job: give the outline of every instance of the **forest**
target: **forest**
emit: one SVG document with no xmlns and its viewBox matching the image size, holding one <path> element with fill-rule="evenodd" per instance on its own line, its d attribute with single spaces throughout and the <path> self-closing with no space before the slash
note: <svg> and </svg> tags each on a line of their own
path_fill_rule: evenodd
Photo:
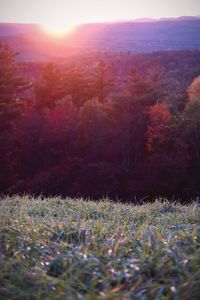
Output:
<svg viewBox="0 0 200 300">
<path fill-rule="evenodd" d="M 182 201 L 188 200 L 200 194 L 200 181 L 199 177 L 200 159 L 200 51 L 168 51 L 149 54 L 133 54 L 129 52 L 118 53 L 108 52 L 90 52 L 67 59 L 46 62 L 23 62 L 17 59 L 19 54 L 6 45 L 0 44 L 0 190 L 1 194 L 25 194 L 52 196 L 88 197 L 94 199 L 107 196 L 117 199 L 122 198 L 126 201 L 136 201 L 140 199 L 151 199 L 157 196 L 167 196 L 171 199 L 178 198 Z"/>
</svg>

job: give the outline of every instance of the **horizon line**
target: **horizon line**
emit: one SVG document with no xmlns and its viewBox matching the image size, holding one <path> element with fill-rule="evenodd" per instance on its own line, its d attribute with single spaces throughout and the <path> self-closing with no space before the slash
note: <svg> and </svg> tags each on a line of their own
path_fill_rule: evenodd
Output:
<svg viewBox="0 0 200 300">
<path fill-rule="evenodd" d="M 131 22 L 146 23 L 151 22 L 168 21 L 172 20 L 171 21 L 184 18 L 189 18 L 200 19 L 200 15 L 179 15 L 181 16 L 173 17 L 158 17 L 160 18 L 152 17 L 141 17 L 130 19 L 116 19 L 104 21 L 95 21 L 87 22 L 77 23 L 77 26 L 80 25 L 99 24 L 103 24 L 121 23 Z M 41 22 L 25 22 L 19 21 L 21 22 L 13 21 L 0 21 L 0 24 L 9 24 L 28 25 L 40 25 L 43 23 Z"/>
</svg>

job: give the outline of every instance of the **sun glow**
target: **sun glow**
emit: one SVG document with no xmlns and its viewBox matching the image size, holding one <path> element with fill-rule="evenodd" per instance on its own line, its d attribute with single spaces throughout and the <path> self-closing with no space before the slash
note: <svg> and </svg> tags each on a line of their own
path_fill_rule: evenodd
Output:
<svg viewBox="0 0 200 300">
<path fill-rule="evenodd" d="M 42 27 L 46 32 L 55 36 L 63 36 L 69 33 L 74 29 L 76 25 L 73 23 L 62 21 L 55 21 L 51 20 L 53 21 L 44 22 L 42 25 Z"/>
</svg>

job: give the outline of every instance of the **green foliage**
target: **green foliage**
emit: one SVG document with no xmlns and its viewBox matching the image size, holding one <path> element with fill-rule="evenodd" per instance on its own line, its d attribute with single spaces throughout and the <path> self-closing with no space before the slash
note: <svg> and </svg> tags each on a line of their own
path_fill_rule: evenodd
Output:
<svg viewBox="0 0 200 300">
<path fill-rule="evenodd" d="M 19 114 L 19 104 L 17 101 L 17 93 L 21 91 L 25 87 L 25 83 L 22 79 L 17 73 L 17 69 L 15 61 L 17 54 L 7 46 L 1 45 L 0 43 L 0 117 L 1 121 L 0 128 L 0 132 L 9 129 L 12 122 Z"/>
<path fill-rule="evenodd" d="M 11 184 L 11 178 L 12 176 L 10 170 L 14 166 L 14 161 L 11 157 L 12 147 L 13 147 L 14 139 L 11 133 L 11 129 L 14 127 L 14 123 L 18 118 L 21 112 L 21 108 L 22 104 L 20 100 L 20 94 L 23 90 L 27 88 L 27 84 L 23 78 L 18 74 L 18 69 L 17 65 L 16 60 L 17 53 L 8 46 L 0 44 L 0 172 L 0 188 L 2 192 L 3 190 Z"/>
<path fill-rule="evenodd" d="M 158 299 L 167 300 L 176 299 L 187 300 L 191 299 L 196 300 L 200 297 L 200 262 L 199 258 L 200 250 L 200 207 L 195 203 L 185 206 L 170 203 L 166 200 L 161 199 L 155 203 L 136 206 L 114 203 L 109 200 L 102 200 L 97 203 L 80 199 L 42 198 L 21 197 L 15 196 L 2 198 L 0 204 L 0 299 L 107 299 Z"/>
</svg>

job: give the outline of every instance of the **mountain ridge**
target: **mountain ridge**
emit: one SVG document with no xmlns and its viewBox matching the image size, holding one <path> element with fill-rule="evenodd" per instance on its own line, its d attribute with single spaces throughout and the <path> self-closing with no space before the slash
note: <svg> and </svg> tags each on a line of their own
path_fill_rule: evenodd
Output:
<svg viewBox="0 0 200 300">
<path fill-rule="evenodd" d="M 0 23 L 0 43 L 7 43 L 15 49 L 22 53 L 21 58 L 31 59 L 36 59 L 51 58 L 52 56 L 61 57 L 75 54 L 86 51 L 120 52 L 143 53 L 148 53 L 160 51 L 195 50 L 200 50 L 200 17 L 194 17 L 185 16 L 177 18 L 165 19 L 155 21 L 153 20 L 142 19 L 131 21 L 131 20 L 118 22 L 102 23 L 82 24 L 78 26 L 69 34 L 61 38 L 56 38 L 46 33 L 39 24 L 34 24 Z"/>
</svg>

